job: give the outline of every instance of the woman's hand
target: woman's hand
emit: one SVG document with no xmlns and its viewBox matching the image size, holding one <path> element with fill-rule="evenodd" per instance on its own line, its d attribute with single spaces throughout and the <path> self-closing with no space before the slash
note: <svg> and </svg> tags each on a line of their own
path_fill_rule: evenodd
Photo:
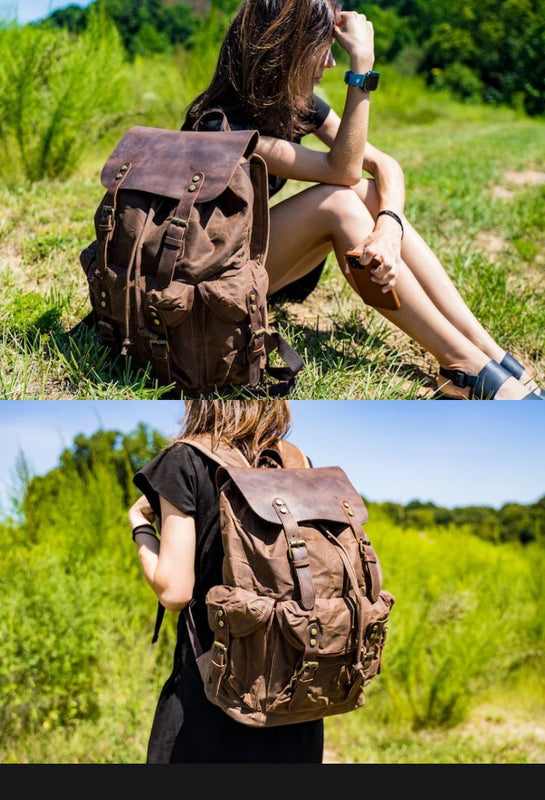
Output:
<svg viewBox="0 0 545 800">
<path fill-rule="evenodd" d="M 355 72 L 365 72 L 373 69 L 374 59 L 374 31 L 372 23 L 368 20 L 365 15 L 354 11 L 342 11 L 339 16 L 339 20 L 334 29 L 334 37 L 349 55 L 351 60 L 351 69 Z"/>
<path fill-rule="evenodd" d="M 381 262 L 379 267 L 373 268 L 371 280 L 383 287 L 383 292 L 387 292 L 395 287 L 397 279 L 401 257 L 401 233 L 398 225 L 394 221 L 394 226 L 378 224 L 373 231 L 355 251 L 361 251 L 360 263 L 367 265 L 374 260 Z"/>
<path fill-rule="evenodd" d="M 132 530 L 138 525 L 149 524 L 154 524 L 156 516 L 145 495 L 142 495 L 133 505 L 128 512 L 128 518 Z"/>
</svg>

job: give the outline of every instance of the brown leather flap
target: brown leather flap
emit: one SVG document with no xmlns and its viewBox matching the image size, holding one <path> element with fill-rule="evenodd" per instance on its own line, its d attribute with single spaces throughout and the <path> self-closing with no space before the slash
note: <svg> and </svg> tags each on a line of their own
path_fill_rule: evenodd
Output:
<svg viewBox="0 0 545 800">
<path fill-rule="evenodd" d="M 339 466 L 307 469 L 266 469 L 222 468 L 218 473 L 218 482 L 222 491 L 229 495 L 228 484 L 224 480 L 227 476 L 231 479 L 255 513 L 268 522 L 279 523 L 279 516 L 273 507 L 274 501 L 278 498 L 284 501 L 292 515 L 299 522 L 314 520 L 346 523 L 348 510 L 353 511 L 353 520 L 358 524 L 364 524 L 368 517 L 367 510 L 361 497 Z"/>
<path fill-rule="evenodd" d="M 101 181 L 105 188 L 109 186 L 122 165 L 130 162 L 131 168 L 122 185 L 123 189 L 144 191 L 173 199 L 180 199 L 196 173 L 204 173 L 204 181 L 199 196 L 199 202 L 209 201 L 217 197 L 227 186 L 240 159 L 251 154 L 258 141 L 258 131 L 181 131 L 139 126 L 131 127 L 113 151 L 102 170 Z"/>
</svg>

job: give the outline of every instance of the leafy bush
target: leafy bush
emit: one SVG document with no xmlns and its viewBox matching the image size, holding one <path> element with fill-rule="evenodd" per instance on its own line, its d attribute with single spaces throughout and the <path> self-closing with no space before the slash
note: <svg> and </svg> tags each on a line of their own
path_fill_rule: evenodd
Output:
<svg viewBox="0 0 545 800">
<path fill-rule="evenodd" d="M 379 693 L 373 713 L 390 720 L 397 718 L 408 720 L 414 730 L 454 726 L 465 718 L 468 711 L 490 687 L 502 685 L 504 680 L 521 668 L 538 667 L 543 646 L 543 590 L 536 581 L 537 569 L 532 562 L 543 563 L 543 548 L 524 550 L 511 545 L 498 546 L 478 539 L 471 528 L 428 529 L 425 534 L 414 528 L 399 529 L 385 522 L 378 508 L 373 516 L 373 528 L 368 527 L 370 537 L 380 556 L 384 571 L 384 585 L 396 596 L 380 682 L 384 691 L 371 687 Z"/>
<path fill-rule="evenodd" d="M 77 719 L 94 719 L 99 712 L 96 696 L 96 668 L 101 650 L 100 634 L 102 630 L 100 605 L 97 601 L 95 579 L 88 569 L 74 568 L 62 563 L 58 555 L 50 552 L 50 547 L 33 549 L 20 544 L 0 574 L 0 589 L 4 598 L 2 620 L 0 624 L 0 728 L 4 737 L 11 738 L 22 734 L 68 726 Z"/>
<path fill-rule="evenodd" d="M 65 30 L 41 27 L 11 25 L 0 30 L 0 48 L 2 52 L 0 67 L 0 179 L 8 184 L 24 178 L 34 181 L 44 178 L 66 177 L 72 173 L 86 151 L 123 112 L 125 107 L 124 76 L 125 53 L 114 25 L 100 11 L 89 15 L 87 28 L 80 36 L 74 37 Z"/>
</svg>

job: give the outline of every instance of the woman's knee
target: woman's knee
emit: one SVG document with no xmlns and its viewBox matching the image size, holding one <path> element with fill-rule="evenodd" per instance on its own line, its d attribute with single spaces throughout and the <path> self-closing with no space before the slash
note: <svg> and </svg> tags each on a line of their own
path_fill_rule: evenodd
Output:
<svg viewBox="0 0 545 800">
<path fill-rule="evenodd" d="M 355 218 L 363 222 L 372 222 L 372 218 L 370 213 L 363 202 L 357 190 L 357 186 L 351 187 L 336 185 L 321 184 L 315 187 L 319 196 L 319 205 L 320 209 L 331 215 L 333 223 L 337 223 L 344 222 L 348 219 Z"/>
</svg>

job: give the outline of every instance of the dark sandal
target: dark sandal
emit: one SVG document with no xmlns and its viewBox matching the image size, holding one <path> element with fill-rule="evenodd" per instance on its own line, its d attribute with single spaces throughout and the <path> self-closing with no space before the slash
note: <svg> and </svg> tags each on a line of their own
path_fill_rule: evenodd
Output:
<svg viewBox="0 0 545 800">
<path fill-rule="evenodd" d="M 513 377 L 512 373 L 493 360 L 490 360 L 481 370 L 478 375 L 474 375 L 458 370 L 450 370 L 443 367 L 439 368 L 439 374 L 450 380 L 456 386 L 461 388 L 470 387 L 469 395 L 469 399 L 476 399 L 487 400 L 494 399 L 498 390 L 509 378 Z M 526 400 L 534 400 L 545 399 L 537 396 L 535 392 L 531 392 L 521 399 Z"/>
<path fill-rule="evenodd" d="M 505 356 L 500 363 L 500 365 L 515 377 L 520 380 L 526 368 L 516 359 L 510 354 L 506 352 Z M 541 399 L 545 399 L 545 393 L 542 389 L 538 389 L 533 392 L 538 395 Z"/>
</svg>

